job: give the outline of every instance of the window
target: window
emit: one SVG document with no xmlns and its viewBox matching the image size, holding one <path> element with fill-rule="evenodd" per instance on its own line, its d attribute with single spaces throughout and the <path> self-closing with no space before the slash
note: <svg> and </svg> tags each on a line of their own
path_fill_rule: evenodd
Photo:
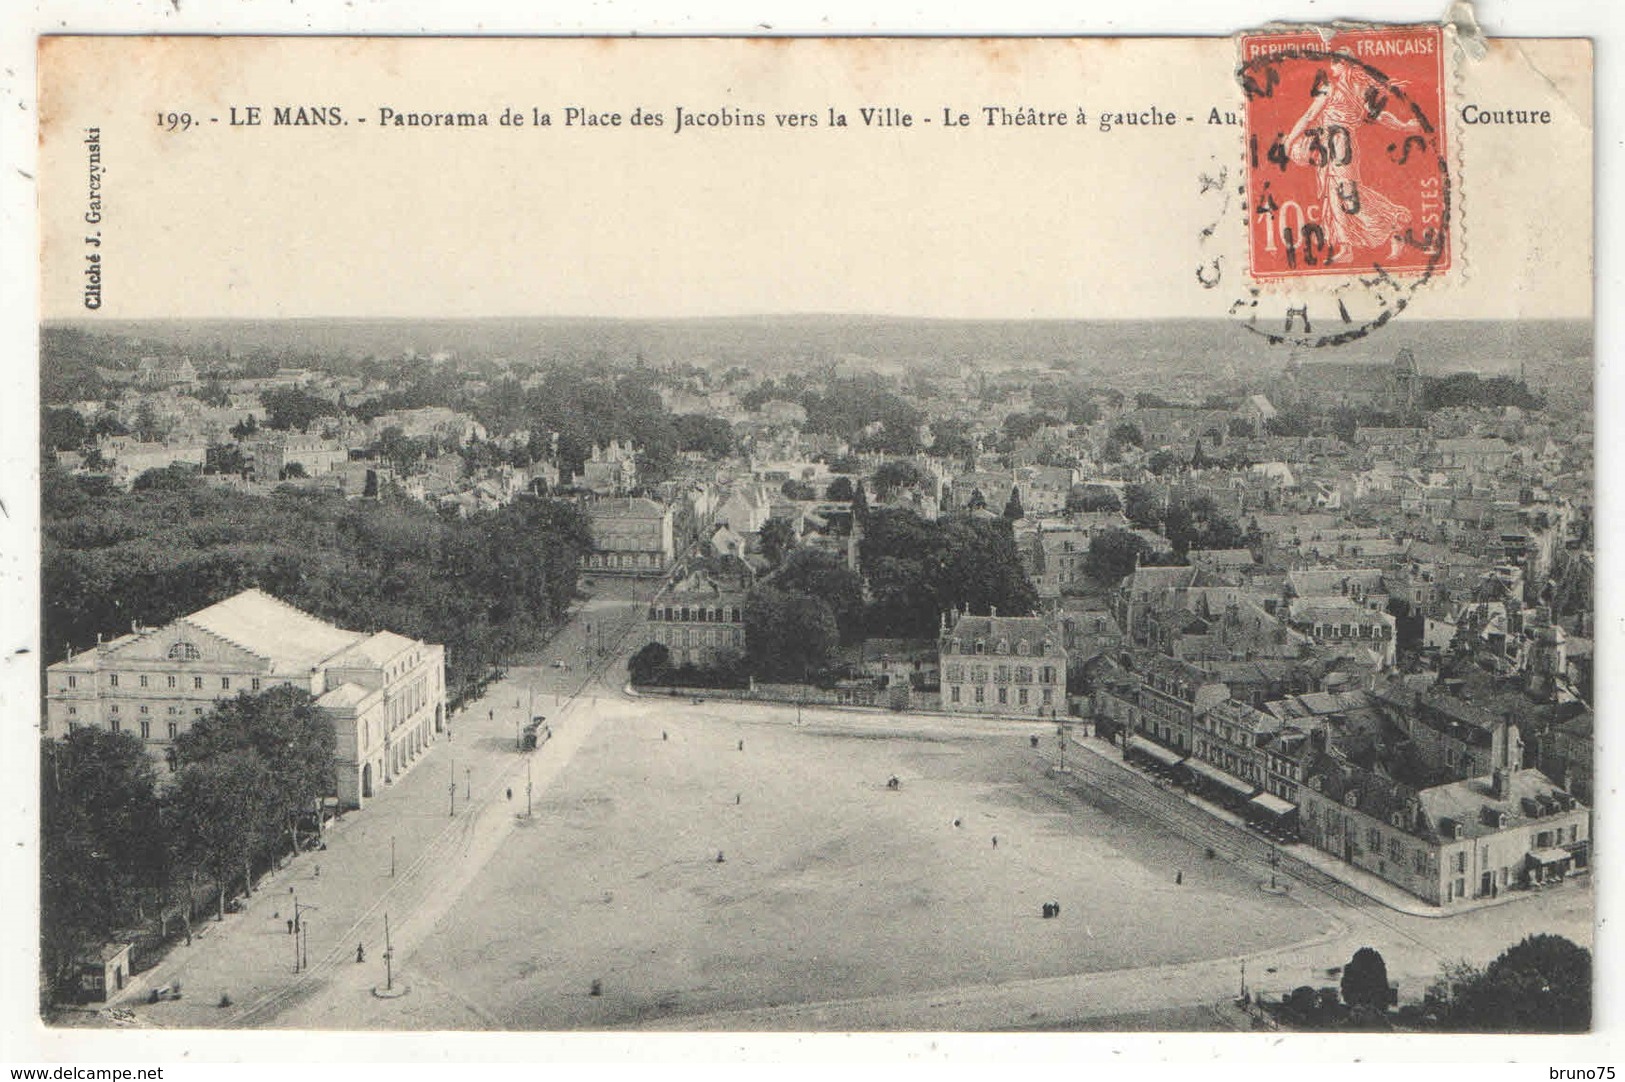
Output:
<svg viewBox="0 0 1625 1082">
<path fill-rule="evenodd" d="M 109 685 L 112 687 L 119 687 L 119 674 L 114 673 L 109 675 Z"/>
<path fill-rule="evenodd" d="M 120 711 L 120 708 L 118 704 L 114 704 L 109 707 L 110 713 L 117 715 Z"/>
<path fill-rule="evenodd" d="M 121 723 L 119 719 L 115 717 L 116 718 L 111 719 L 110 726 L 111 731 L 115 733 L 121 732 Z"/>
<path fill-rule="evenodd" d="M 1375 853 L 1380 853 L 1382 841 L 1380 831 L 1374 828 L 1368 828 L 1366 841 L 1368 849 Z"/>
<path fill-rule="evenodd" d="M 1427 870 L 1426 850 L 1418 849 L 1413 852 L 1413 870 L 1416 875 L 1425 875 Z"/>
<path fill-rule="evenodd" d="M 177 642 L 168 649 L 168 658 L 172 660 L 198 660 L 200 656 L 199 652 L 194 645 L 184 642 Z"/>
<path fill-rule="evenodd" d="M 139 712 L 144 715 L 149 713 L 149 707 L 146 703 L 139 706 Z"/>
<path fill-rule="evenodd" d="M 200 676 L 195 676 L 193 685 L 194 689 L 201 690 L 203 687 L 203 678 Z"/>
<path fill-rule="evenodd" d="M 1454 856 L 1453 861 L 1454 871 L 1459 874 L 1465 872 L 1467 855 L 1465 851 L 1458 851 Z"/>
<path fill-rule="evenodd" d="M 1008 689 L 1004 687 L 1000 687 L 997 689 L 998 695 L 998 702 L 1000 705 L 1004 705 L 1008 704 Z"/>
<path fill-rule="evenodd" d="M 229 677 L 221 677 L 221 690 L 230 690 L 230 681 Z"/>
<path fill-rule="evenodd" d="M 261 682 L 260 678 L 251 678 L 251 690 L 258 691 L 261 689 Z"/>
<path fill-rule="evenodd" d="M 77 711 L 77 707 L 70 705 L 67 709 L 67 713 L 70 715 L 76 715 Z"/>
<path fill-rule="evenodd" d="M 954 703 L 959 703 L 961 700 L 961 690 L 960 686 L 956 685 L 951 687 L 950 701 Z"/>
<path fill-rule="evenodd" d="M 167 687 L 173 689 L 177 687 L 177 678 L 174 674 L 167 676 Z"/>
<path fill-rule="evenodd" d="M 150 739 L 151 735 L 150 726 L 150 722 L 144 720 L 140 722 L 140 733 L 143 740 Z"/>
<path fill-rule="evenodd" d="M 985 687 L 978 685 L 974 690 L 974 699 L 977 704 L 985 703 Z"/>
<path fill-rule="evenodd" d="M 202 715 L 203 711 L 202 706 L 198 706 L 193 708 L 194 715 Z"/>
<path fill-rule="evenodd" d="M 143 674 L 138 677 L 140 688 L 147 688 L 149 685 L 149 679 L 147 675 Z"/>
<path fill-rule="evenodd" d="M 67 678 L 67 686 L 70 688 L 77 688 L 77 679 L 76 675 L 69 675 Z"/>
<path fill-rule="evenodd" d="M 1018 701 L 1019 705 L 1025 706 L 1029 704 L 1029 689 L 1024 687 L 1018 689 Z"/>
<path fill-rule="evenodd" d="M 1043 704 L 1048 705 L 1052 704 L 1053 698 L 1052 688 L 1047 688 L 1042 689 L 1042 700 Z"/>
<path fill-rule="evenodd" d="M 1389 859 L 1397 864 L 1402 863 L 1403 859 L 1403 850 L 1399 839 L 1395 838 L 1389 838 L 1388 847 Z"/>
<path fill-rule="evenodd" d="M 178 712 L 178 708 L 172 705 L 167 708 L 167 713 L 170 715 L 176 715 Z"/>
</svg>

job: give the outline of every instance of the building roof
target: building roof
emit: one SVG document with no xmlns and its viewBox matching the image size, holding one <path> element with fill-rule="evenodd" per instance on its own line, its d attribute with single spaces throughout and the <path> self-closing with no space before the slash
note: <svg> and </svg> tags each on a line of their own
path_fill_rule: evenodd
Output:
<svg viewBox="0 0 1625 1082">
<path fill-rule="evenodd" d="M 337 667 L 357 664 L 379 666 L 386 664 L 406 650 L 415 645 L 415 641 L 391 631 L 383 630 L 363 638 L 337 656 L 331 658 L 328 663 Z"/>
<path fill-rule="evenodd" d="M 1425 789 L 1418 794 L 1422 811 L 1431 830 L 1442 836 L 1441 819 L 1448 819 L 1460 824 L 1462 838 L 1472 838 L 1496 833 L 1528 821 L 1536 821 L 1551 814 L 1580 806 L 1570 795 L 1539 770 L 1530 768 L 1510 772 L 1506 780 L 1506 796 L 1498 799 L 1493 794 L 1493 777 L 1478 777 Z M 1482 814 L 1485 808 L 1502 814 L 1502 825 L 1497 825 Z"/>
<path fill-rule="evenodd" d="M 330 689 L 316 700 L 316 705 L 324 709 L 356 707 L 369 696 L 378 693 L 353 683 L 347 682 L 335 688 Z"/>
<path fill-rule="evenodd" d="M 261 591 L 252 588 L 180 619 L 280 665 L 309 669 L 355 644 L 365 636 L 360 633 L 339 629 Z"/>
<path fill-rule="evenodd" d="M 1046 618 L 1034 616 L 979 616 L 960 614 L 944 635 L 966 646 L 981 640 L 988 654 L 1017 654 L 1020 643 L 1026 643 L 1029 655 L 1039 656 L 1039 648 L 1047 643 L 1049 651 L 1059 651 L 1059 636 Z"/>
</svg>

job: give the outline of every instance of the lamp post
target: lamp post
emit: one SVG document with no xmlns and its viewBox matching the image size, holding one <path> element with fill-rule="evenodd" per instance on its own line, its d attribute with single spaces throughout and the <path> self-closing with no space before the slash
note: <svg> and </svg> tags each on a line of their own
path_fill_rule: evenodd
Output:
<svg viewBox="0 0 1625 1082">
<path fill-rule="evenodd" d="M 526 818 L 529 819 L 532 815 L 532 796 L 531 763 L 528 757 L 526 761 L 527 773 L 526 791 L 527 805 Z"/>
<path fill-rule="evenodd" d="M 318 909 L 315 905 L 299 903 L 294 889 L 290 887 L 294 907 L 293 928 L 295 940 L 295 973 L 300 972 L 302 968 L 308 968 L 308 920 L 303 919 L 303 912 Z"/>
<path fill-rule="evenodd" d="M 386 990 L 392 990 L 392 961 L 393 955 L 388 915 L 386 911 L 384 918 L 386 945 L 383 955 L 386 966 Z"/>
<path fill-rule="evenodd" d="M 453 760 L 451 764 L 451 777 L 448 785 L 449 803 L 449 809 L 448 816 L 455 817 L 455 761 Z"/>
<path fill-rule="evenodd" d="M 471 768 L 465 765 L 465 804 L 471 801 Z"/>
</svg>

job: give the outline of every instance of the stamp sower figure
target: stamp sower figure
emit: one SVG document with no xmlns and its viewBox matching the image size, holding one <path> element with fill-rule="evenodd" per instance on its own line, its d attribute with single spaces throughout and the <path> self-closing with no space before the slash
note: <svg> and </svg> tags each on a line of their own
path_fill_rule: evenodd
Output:
<svg viewBox="0 0 1625 1082">
<path fill-rule="evenodd" d="M 365 957 L 363 944 L 358 942 L 356 953 L 356 963 L 363 963 Z"/>
</svg>

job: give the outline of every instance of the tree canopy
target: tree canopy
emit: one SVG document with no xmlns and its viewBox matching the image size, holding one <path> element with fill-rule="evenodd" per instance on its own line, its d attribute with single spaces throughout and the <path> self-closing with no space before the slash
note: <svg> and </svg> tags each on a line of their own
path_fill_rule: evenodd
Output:
<svg viewBox="0 0 1625 1082">
<path fill-rule="evenodd" d="M 1036 610 L 1037 592 L 1023 570 L 1010 521 L 959 513 L 930 522 L 908 510 L 878 509 L 868 514 L 859 553 L 873 599 L 866 620 L 870 635 L 930 636 L 935 633 L 941 613 L 964 606 L 982 613 L 995 607 L 1004 615 L 1027 615 Z"/>
</svg>

